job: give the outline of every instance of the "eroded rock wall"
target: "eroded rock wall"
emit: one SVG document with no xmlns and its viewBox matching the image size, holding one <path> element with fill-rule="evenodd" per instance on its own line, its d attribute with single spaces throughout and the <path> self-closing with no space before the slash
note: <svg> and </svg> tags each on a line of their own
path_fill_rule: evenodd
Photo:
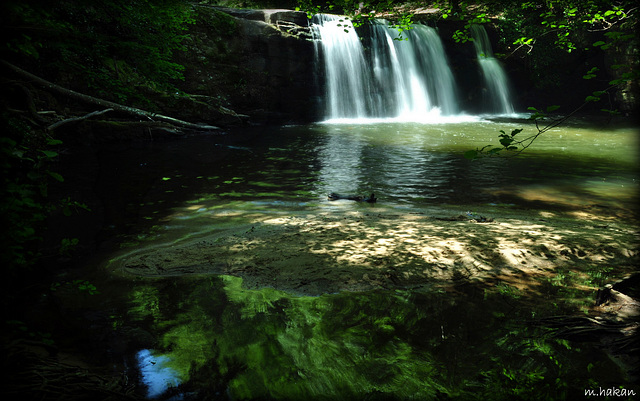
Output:
<svg viewBox="0 0 640 401">
<path fill-rule="evenodd" d="M 197 5 L 197 21 L 191 30 L 188 48 L 184 55 L 185 74 L 184 91 L 202 97 L 204 103 L 217 106 L 220 115 L 210 117 L 223 120 L 223 124 L 244 121 L 276 124 L 314 120 L 314 108 L 310 103 L 314 95 L 314 51 L 306 13 L 287 10 L 241 10 Z"/>
</svg>

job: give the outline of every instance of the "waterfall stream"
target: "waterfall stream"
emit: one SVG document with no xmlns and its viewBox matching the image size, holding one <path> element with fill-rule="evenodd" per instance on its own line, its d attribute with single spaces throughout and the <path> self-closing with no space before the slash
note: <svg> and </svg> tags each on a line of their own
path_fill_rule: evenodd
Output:
<svg viewBox="0 0 640 401">
<path fill-rule="evenodd" d="M 414 24 L 410 30 L 403 31 L 402 35 L 386 21 L 378 20 L 359 29 L 360 36 L 349 19 L 343 16 L 320 14 L 313 17 L 312 26 L 316 49 L 316 55 L 324 90 L 324 116 L 328 122 L 355 121 L 377 121 L 381 119 L 409 122 L 437 122 L 471 118 L 461 113 L 456 83 L 441 40 L 436 30 L 426 25 Z M 492 47 L 485 29 L 481 26 L 471 26 L 479 66 L 482 72 L 483 103 L 482 110 L 492 114 L 509 115 L 514 113 L 507 76 L 499 61 L 493 55 Z"/>
<path fill-rule="evenodd" d="M 508 78 L 499 61 L 493 56 L 493 52 L 491 44 L 485 28 L 480 25 L 471 25 L 471 32 L 473 37 L 479 64 L 483 74 L 486 91 L 484 101 L 489 105 L 491 113 L 506 114 L 514 114 L 514 109 L 511 100 Z"/>
<path fill-rule="evenodd" d="M 459 112 L 455 82 L 443 46 L 437 33 L 433 28 L 423 25 L 415 25 L 400 38 L 398 31 L 392 28 L 384 21 L 378 21 L 368 26 L 370 33 L 367 38 L 360 38 L 350 21 L 344 17 L 332 15 L 315 15 L 313 22 L 313 30 L 316 41 L 316 48 L 326 86 L 325 115 L 328 120 L 382 118 L 393 118 L 405 121 L 422 121 L 434 117 L 455 115 Z"/>
<path fill-rule="evenodd" d="M 374 94 L 372 86 L 370 68 L 366 61 L 362 44 L 352 24 L 346 18 L 330 15 L 315 15 L 314 19 L 313 32 L 316 39 L 316 54 L 322 53 L 326 79 L 326 114 L 330 119 L 345 118 L 362 118 L 373 114 L 376 108 L 376 103 L 373 98 Z"/>
</svg>

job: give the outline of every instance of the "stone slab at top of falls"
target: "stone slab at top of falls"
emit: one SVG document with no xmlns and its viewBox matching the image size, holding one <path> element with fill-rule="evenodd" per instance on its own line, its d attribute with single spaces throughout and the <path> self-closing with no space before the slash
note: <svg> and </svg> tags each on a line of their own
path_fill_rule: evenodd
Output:
<svg viewBox="0 0 640 401">
<path fill-rule="evenodd" d="M 235 17 L 250 20 L 260 21 L 276 25 L 280 22 L 286 22 L 293 23 L 300 26 L 308 26 L 308 18 L 306 12 L 283 9 L 238 9 L 214 6 L 213 8 Z"/>
</svg>

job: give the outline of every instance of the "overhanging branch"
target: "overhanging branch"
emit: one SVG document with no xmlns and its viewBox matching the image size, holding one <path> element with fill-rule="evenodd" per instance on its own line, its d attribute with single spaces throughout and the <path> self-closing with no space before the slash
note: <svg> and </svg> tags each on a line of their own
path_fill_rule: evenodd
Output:
<svg viewBox="0 0 640 401">
<path fill-rule="evenodd" d="M 170 117 L 123 105 L 102 99 L 97 98 L 68 89 L 48 81 L 24 70 L 4 60 L 0 60 L 3 65 L 24 78 L 37 85 L 47 90 L 61 94 L 83 102 L 99 106 L 139 117 L 143 117 L 153 121 L 161 121 L 185 128 L 200 130 L 218 130 L 219 127 L 203 124 L 197 124 L 184 121 Z"/>
</svg>

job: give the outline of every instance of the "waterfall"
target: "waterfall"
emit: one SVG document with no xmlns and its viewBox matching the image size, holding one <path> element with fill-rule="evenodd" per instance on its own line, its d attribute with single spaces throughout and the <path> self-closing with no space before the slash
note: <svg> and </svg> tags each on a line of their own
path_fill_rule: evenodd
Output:
<svg viewBox="0 0 640 401">
<path fill-rule="evenodd" d="M 438 34 L 434 29 L 424 25 L 414 25 L 412 30 L 402 32 L 408 40 L 399 40 L 397 30 L 390 28 L 384 20 L 368 25 L 369 36 L 361 40 L 348 18 L 332 15 L 316 15 L 312 22 L 317 56 L 323 68 L 326 90 L 325 116 L 330 120 L 376 118 L 395 118 L 405 121 L 423 121 L 430 116 L 453 115 L 458 112 L 458 106 L 455 81 L 448 64 L 446 55 Z M 367 46 L 362 45 L 366 39 Z"/>
<path fill-rule="evenodd" d="M 484 27 L 480 25 L 471 25 L 471 32 L 473 37 L 479 64 L 481 69 L 486 87 L 486 102 L 490 107 L 490 112 L 501 114 L 514 114 L 514 109 L 511 101 L 508 78 L 499 61 L 493 55 L 492 47 L 486 31 Z"/>
<path fill-rule="evenodd" d="M 313 34 L 316 41 L 316 55 L 322 53 L 327 83 L 326 88 L 326 115 L 330 118 L 361 118 L 366 116 L 374 107 L 369 67 L 365 59 L 364 50 L 359 38 L 352 24 L 346 18 L 337 16 L 321 14 L 314 16 Z"/>
</svg>

